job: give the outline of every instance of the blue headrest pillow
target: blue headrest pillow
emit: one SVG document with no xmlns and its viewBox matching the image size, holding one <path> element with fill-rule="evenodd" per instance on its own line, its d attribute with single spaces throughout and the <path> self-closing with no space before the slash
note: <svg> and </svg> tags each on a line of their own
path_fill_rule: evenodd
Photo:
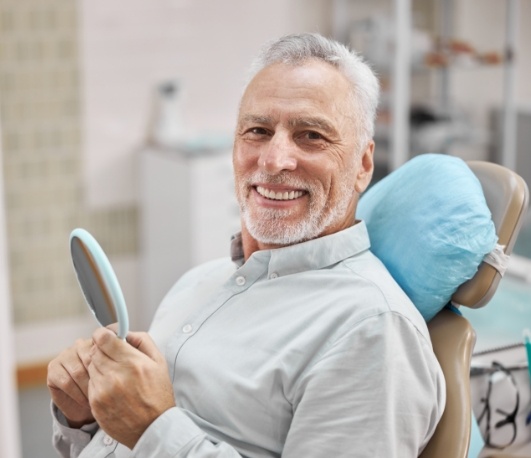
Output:
<svg viewBox="0 0 531 458">
<path fill-rule="evenodd" d="M 412 159 L 370 188 L 361 198 L 357 210 L 357 217 L 364 220 L 368 228 L 373 253 L 381 260 L 427 321 L 447 304 L 458 287 L 475 274 L 482 260 L 496 246 L 497 236 L 484 196 L 480 182 L 464 161 L 456 157 L 439 154 L 423 154 Z"/>
</svg>

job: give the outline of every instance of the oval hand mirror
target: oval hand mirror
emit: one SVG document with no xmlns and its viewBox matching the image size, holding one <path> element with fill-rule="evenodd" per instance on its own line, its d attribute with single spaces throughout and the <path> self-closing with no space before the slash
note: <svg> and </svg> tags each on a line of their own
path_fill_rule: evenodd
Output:
<svg viewBox="0 0 531 458">
<path fill-rule="evenodd" d="M 117 336 L 124 340 L 129 330 L 128 315 L 126 305 L 121 289 L 113 269 L 103 250 L 94 237 L 86 230 L 79 228 L 73 230 L 70 236 L 70 246 L 73 263 L 79 284 L 89 307 L 99 323 L 104 327 L 114 323 L 118 323 Z"/>
</svg>

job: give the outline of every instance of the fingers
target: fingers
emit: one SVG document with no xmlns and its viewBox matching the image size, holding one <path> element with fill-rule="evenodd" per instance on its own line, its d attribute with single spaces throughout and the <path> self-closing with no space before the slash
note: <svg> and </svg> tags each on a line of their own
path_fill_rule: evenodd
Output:
<svg viewBox="0 0 531 458">
<path fill-rule="evenodd" d="M 139 358 L 146 358 L 146 356 L 128 343 L 118 338 L 116 334 L 107 328 L 99 328 L 93 334 L 94 345 L 91 349 L 90 354 L 91 363 L 89 367 L 89 373 L 91 377 L 111 372 L 116 370 L 116 364 L 125 367 L 129 367 L 133 365 L 135 360 Z"/>
<path fill-rule="evenodd" d="M 167 367 L 165 359 L 150 336 L 146 333 L 140 332 L 136 333 L 130 332 L 127 337 L 127 341 L 120 340 L 111 330 L 100 328 L 93 333 L 94 344 L 90 351 L 90 358 L 91 364 L 87 367 L 91 383 L 89 393 L 95 395 L 94 388 L 104 381 L 107 388 L 115 384 L 119 386 L 129 380 L 137 379 L 146 370 L 154 364 L 163 366 L 167 373 Z M 96 398 L 100 396 L 92 396 Z"/>
<path fill-rule="evenodd" d="M 82 363 L 87 372 L 89 366 L 91 362 L 91 349 L 94 345 L 93 339 L 88 339 L 86 340 L 79 340 L 80 343 L 77 347 L 77 355 L 79 359 Z"/>
<path fill-rule="evenodd" d="M 152 339 L 150 335 L 144 332 L 130 332 L 127 336 L 126 341 L 132 346 L 150 358 L 155 361 L 159 361 L 162 359 L 164 359 L 158 348 Z"/>
<path fill-rule="evenodd" d="M 147 333 L 143 332 L 129 332 L 125 342 L 117 338 L 116 334 L 107 328 L 98 328 L 93 335 L 93 339 L 97 348 L 111 359 L 117 362 L 122 361 L 131 356 L 131 350 L 135 349 L 155 361 L 159 361 L 163 358 L 155 343 Z"/>
<path fill-rule="evenodd" d="M 47 383 L 52 395 L 52 399 L 55 396 L 65 395 L 79 405 L 88 405 L 88 385 L 89 375 L 81 361 L 77 365 L 70 362 L 52 361 L 49 365 Z"/>
<path fill-rule="evenodd" d="M 101 326 L 100 328 L 96 329 L 92 337 L 96 348 L 115 361 L 119 361 L 120 358 L 127 349 L 122 348 L 127 344 L 117 337 L 116 333 L 109 329 Z M 91 356 L 94 356 L 95 349 L 94 346 L 91 350 Z"/>
<path fill-rule="evenodd" d="M 87 369 L 90 363 L 90 351 L 91 341 L 78 339 L 73 346 L 63 352 L 49 364 L 48 371 L 48 377 L 52 385 L 60 388 L 64 387 L 65 391 L 73 397 L 80 400 L 80 392 L 86 399 L 88 390 L 88 373 Z"/>
<path fill-rule="evenodd" d="M 166 362 L 149 336 L 145 333 L 128 333 L 127 342 L 118 339 L 111 331 L 99 329 L 93 336 L 95 344 L 91 351 L 91 363 L 88 369 L 90 374 L 89 399 L 92 413 L 102 428 L 115 439 L 131 448 L 149 425 L 163 412 L 175 405 L 173 389 Z"/>
<path fill-rule="evenodd" d="M 92 344 L 91 340 L 78 340 L 73 346 L 64 351 L 48 365 L 47 383 L 52 399 L 55 404 L 63 413 L 68 420 L 81 421 L 85 423 L 93 420 L 90 409 L 88 397 L 89 385 L 89 377 L 88 368 L 90 365 L 89 349 Z"/>
<path fill-rule="evenodd" d="M 111 330 L 112 331 L 116 334 L 118 333 L 118 323 L 116 322 L 117 323 L 113 323 L 107 326 L 106 327 L 106 328 Z"/>
</svg>

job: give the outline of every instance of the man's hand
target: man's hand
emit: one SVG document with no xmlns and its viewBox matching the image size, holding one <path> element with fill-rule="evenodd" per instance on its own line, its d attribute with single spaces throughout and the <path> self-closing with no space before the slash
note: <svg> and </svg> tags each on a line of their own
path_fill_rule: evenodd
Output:
<svg viewBox="0 0 531 458">
<path fill-rule="evenodd" d="M 94 416 L 104 431 L 119 442 L 132 449 L 140 437 L 151 423 L 164 412 L 175 405 L 173 389 L 165 359 L 147 333 L 128 333 L 127 342 L 118 339 L 113 332 L 105 328 L 100 328 L 93 333 L 94 346 L 91 351 L 91 363 L 88 368 L 90 377 L 89 388 L 89 402 Z"/>
<path fill-rule="evenodd" d="M 65 350 L 57 357 L 48 364 L 47 385 L 54 403 L 61 411 L 67 420 L 70 427 L 77 428 L 94 421 L 94 417 L 91 411 L 88 399 L 88 390 L 89 378 L 88 367 L 90 363 L 90 351 L 92 344 L 92 340 L 84 340 L 78 339 L 73 346 Z"/>
</svg>

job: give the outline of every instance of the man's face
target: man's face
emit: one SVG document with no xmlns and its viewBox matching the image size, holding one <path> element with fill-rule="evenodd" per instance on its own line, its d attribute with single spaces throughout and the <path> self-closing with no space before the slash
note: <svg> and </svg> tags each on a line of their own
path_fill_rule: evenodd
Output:
<svg viewBox="0 0 531 458">
<path fill-rule="evenodd" d="M 237 197 L 241 210 L 244 229 L 262 246 L 282 246 L 300 242 L 336 232 L 352 225 L 358 194 L 366 188 L 372 175 L 373 164 L 372 160 L 373 142 L 368 145 L 358 145 L 349 83 L 343 75 L 329 64 L 313 60 L 299 67 L 278 63 L 267 67 L 257 74 L 248 86 L 241 103 L 235 139 L 233 158 Z"/>
</svg>

